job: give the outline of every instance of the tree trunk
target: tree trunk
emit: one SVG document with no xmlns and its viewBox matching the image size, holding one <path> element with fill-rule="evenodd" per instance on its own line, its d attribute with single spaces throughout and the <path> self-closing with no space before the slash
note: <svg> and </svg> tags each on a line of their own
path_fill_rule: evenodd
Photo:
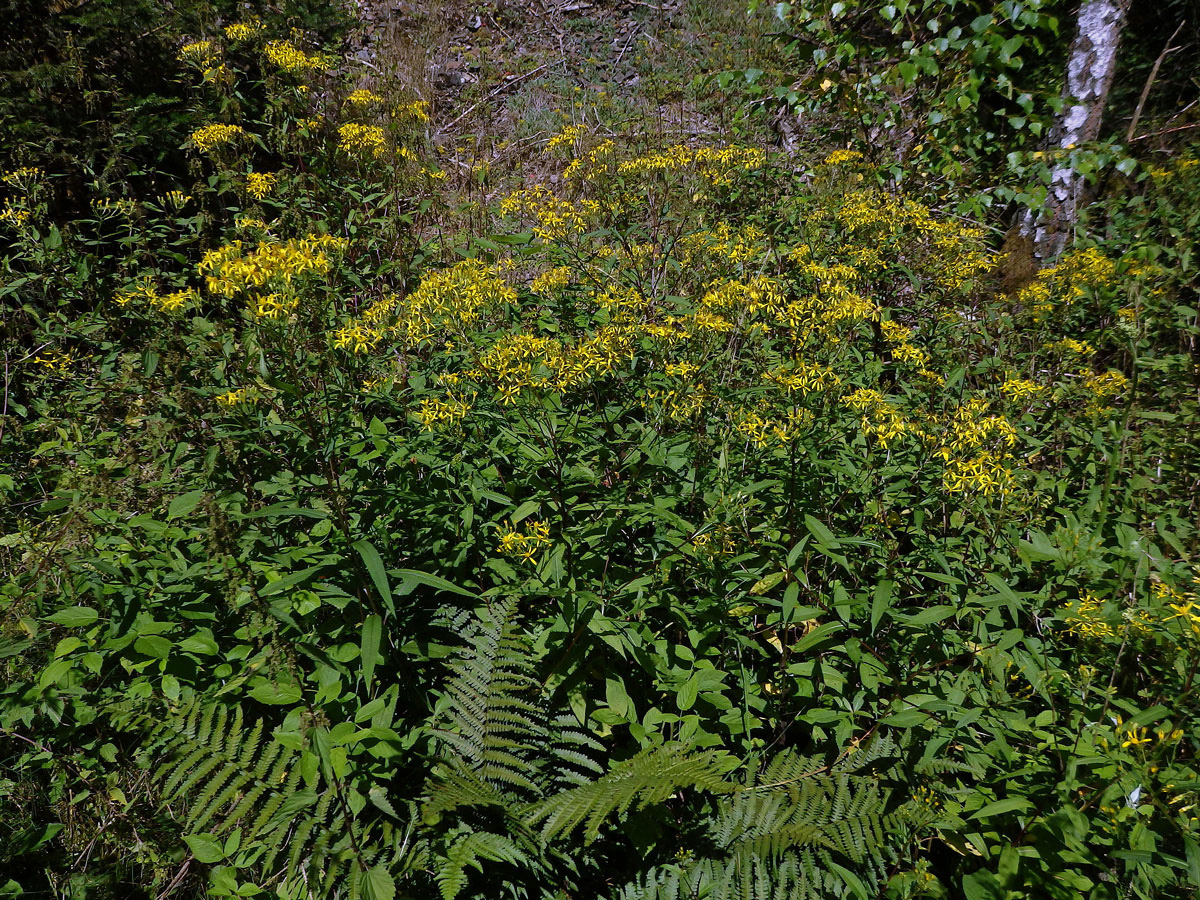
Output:
<svg viewBox="0 0 1200 900">
<path fill-rule="evenodd" d="M 1063 95 L 1064 106 L 1047 138 L 1047 148 L 1053 151 L 1066 151 L 1078 144 L 1096 139 L 1099 133 L 1103 112 L 1116 67 L 1117 49 L 1131 0 L 1084 0 L 1078 14 L 1076 34 L 1070 49 Z M 1076 225 L 1083 186 L 1083 178 L 1074 171 L 1065 155 L 1055 163 L 1044 208 L 1039 217 L 1026 210 L 1019 223 L 1022 233 L 1032 242 L 1035 255 L 1043 260 L 1057 256 L 1066 247 Z"/>
</svg>

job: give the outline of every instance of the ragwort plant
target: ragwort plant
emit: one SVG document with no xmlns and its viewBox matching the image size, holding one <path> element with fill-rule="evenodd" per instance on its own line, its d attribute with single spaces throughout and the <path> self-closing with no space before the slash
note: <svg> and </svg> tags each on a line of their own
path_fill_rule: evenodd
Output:
<svg viewBox="0 0 1200 900">
<path fill-rule="evenodd" d="M 885 190 L 854 149 L 794 165 L 754 147 L 656 146 L 573 127 L 548 142 L 561 170 L 555 186 L 522 185 L 494 205 L 495 232 L 465 246 L 416 246 L 410 227 L 438 185 L 420 100 L 334 78 L 326 56 L 246 22 L 180 50 L 199 82 L 190 141 L 195 181 L 131 206 L 114 197 L 50 248 L 34 234 L 40 171 L 7 175 L 8 269 L 58 283 L 86 257 L 87 236 L 111 229 L 127 247 L 106 294 L 82 315 L 25 313 L 24 386 L 4 420 L 5 459 L 21 458 L 21 479 L 9 478 L 2 616 L 4 783 L 26 812 L 6 817 L 5 863 L 25 887 L 80 884 L 215 896 L 623 896 L 1189 896 L 1197 858 L 1192 693 L 1200 654 L 1193 509 L 1181 489 L 1197 470 L 1192 447 L 1163 462 L 1181 396 L 1146 384 L 1165 364 L 1192 371 L 1161 347 L 1195 337 L 1179 291 L 1139 256 L 1083 247 L 1008 295 L 997 291 L 984 230 Z M 261 122 L 236 115 L 246 91 L 268 98 Z"/>
</svg>

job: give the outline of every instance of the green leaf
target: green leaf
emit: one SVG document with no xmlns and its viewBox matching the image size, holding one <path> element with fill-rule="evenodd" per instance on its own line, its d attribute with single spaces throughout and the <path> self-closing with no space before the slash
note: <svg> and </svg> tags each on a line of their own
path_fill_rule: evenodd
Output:
<svg viewBox="0 0 1200 900">
<path fill-rule="evenodd" d="M 396 889 L 395 884 L 390 874 L 381 866 L 374 866 L 365 873 L 362 880 L 362 892 L 365 900 L 394 900 Z"/>
<path fill-rule="evenodd" d="M 683 685 L 676 694 L 676 701 L 678 708 L 682 711 L 690 710 L 694 704 L 699 694 L 700 680 L 694 673 Z"/>
<path fill-rule="evenodd" d="M 286 590 L 306 580 L 313 574 L 328 565 L 323 563 L 294 572 L 293 572 L 267 584 L 259 592 L 260 596 L 269 596 Z"/>
<path fill-rule="evenodd" d="M 365 687 L 369 690 L 373 679 L 374 670 L 380 657 L 379 649 L 382 631 L 382 617 L 374 614 L 368 616 L 362 627 L 361 644 L 362 676 Z"/>
<path fill-rule="evenodd" d="M 262 678 L 248 693 L 252 698 L 266 705 L 292 705 L 298 702 L 302 696 L 301 688 L 297 684 L 273 682 Z"/>
<path fill-rule="evenodd" d="M 799 654 L 812 647 L 833 633 L 842 630 L 843 626 L 841 622 L 828 622 L 815 627 L 800 639 L 793 647 L 793 652 Z"/>
<path fill-rule="evenodd" d="M 952 605 L 938 605 L 924 610 L 911 616 L 906 616 L 904 620 L 906 624 L 914 626 L 922 626 L 939 622 L 956 614 L 957 608 Z"/>
<path fill-rule="evenodd" d="M 148 656 L 160 659 L 167 659 L 174 644 L 171 640 L 159 635 L 143 635 L 135 640 L 134 649 L 138 652 Z"/>
<path fill-rule="evenodd" d="M 194 857 L 201 863 L 210 864 L 218 862 L 225 858 L 225 854 L 221 844 L 209 833 L 184 835 L 184 840 L 188 845 Z"/>
<path fill-rule="evenodd" d="M 886 579 L 881 581 L 876 585 L 873 595 L 871 608 L 870 633 L 874 634 L 883 615 L 891 605 L 893 600 L 895 585 L 893 581 Z"/>
<path fill-rule="evenodd" d="M 201 655 L 214 655 L 218 653 L 219 647 L 209 629 L 204 628 L 180 642 L 179 647 L 180 651 Z"/>
<path fill-rule="evenodd" d="M 400 591 L 401 595 L 410 593 L 413 589 L 418 584 L 472 598 L 477 597 L 475 593 L 460 587 L 439 576 L 411 569 L 391 570 L 402 578 L 402 585 Z"/>
<path fill-rule="evenodd" d="M 168 507 L 167 516 L 168 520 L 187 515 L 194 511 L 205 495 L 205 490 L 194 490 L 178 496 L 172 499 Z"/>
<path fill-rule="evenodd" d="M 963 896 L 968 900 L 1003 900 L 1004 892 L 995 876 L 990 871 L 982 870 L 964 876 L 962 884 Z"/>
<path fill-rule="evenodd" d="M 76 606 L 60 610 L 44 618 L 47 621 L 67 627 L 85 627 L 95 622 L 99 616 L 97 611 L 91 607 L 81 606 Z"/>
<path fill-rule="evenodd" d="M 976 811 L 967 818 L 972 819 L 979 819 L 1014 811 L 1028 809 L 1034 806 L 1030 800 L 1020 797 L 1012 797 L 995 801 Z"/>
<path fill-rule="evenodd" d="M 780 571 L 766 576 L 755 583 L 751 588 L 749 593 L 754 596 L 759 596 L 764 594 L 781 582 L 785 576 L 786 572 Z"/>
<path fill-rule="evenodd" d="M 523 503 L 514 511 L 510 517 L 511 522 L 515 525 L 538 510 L 541 504 L 540 501 L 532 500 L 528 500 Z"/>
<path fill-rule="evenodd" d="M 819 544 L 829 548 L 836 548 L 840 546 L 839 540 L 829 528 L 823 523 L 811 515 L 805 514 L 805 523 L 808 530 L 812 534 Z"/>
<path fill-rule="evenodd" d="M 352 545 L 359 553 L 366 567 L 374 585 L 389 613 L 395 616 L 395 606 L 386 571 L 379 553 L 370 541 L 364 539 L 356 542 Z"/>
</svg>

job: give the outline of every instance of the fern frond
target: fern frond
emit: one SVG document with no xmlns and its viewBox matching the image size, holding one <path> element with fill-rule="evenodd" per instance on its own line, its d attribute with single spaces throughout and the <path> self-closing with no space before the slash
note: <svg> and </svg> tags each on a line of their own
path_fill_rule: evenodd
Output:
<svg viewBox="0 0 1200 900">
<path fill-rule="evenodd" d="M 686 745 L 675 743 L 648 748 L 634 757 L 619 764 L 599 779 L 561 792 L 529 809 L 527 820 L 532 828 L 542 823 L 541 833 L 544 840 L 550 840 L 569 833 L 586 821 L 586 840 L 595 840 L 604 820 L 614 813 L 622 814 L 635 804 L 640 808 L 662 801 L 684 788 L 720 793 L 726 793 L 732 788 L 725 777 L 737 761 L 722 751 L 695 751 Z"/>
<path fill-rule="evenodd" d="M 479 831 L 460 834 L 452 841 L 443 855 L 436 860 L 435 877 L 443 900 L 454 900 L 466 885 L 468 865 L 482 872 L 481 861 L 493 861 L 519 864 L 527 861 L 527 857 L 508 837 L 490 832 Z"/>
<path fill-rule="evenodd" d="M 537 766 L 532 762 L 547 739 L 542 686 L 531 674 L 529 642 L 520 632 L 515 621 L 515 598 L 505 598 L 482 616 L 470 636 L 470 645 L 451 666 L 452 677 L 445 690 L 445 724 L 438 737 L 456 766 L 472 770 L 488 781 L 537 793 Z"/>
</svg>

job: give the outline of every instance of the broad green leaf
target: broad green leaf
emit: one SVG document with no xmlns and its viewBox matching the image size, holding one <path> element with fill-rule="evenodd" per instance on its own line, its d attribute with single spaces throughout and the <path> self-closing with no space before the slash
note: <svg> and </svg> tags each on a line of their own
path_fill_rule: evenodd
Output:
<svg viewBox="0 0 1200 900">
<path fill-rule="evenodd" d="M 820 544 L 831 549 L 837 549 L 840 545 L 838 539 L 830 529 L 823 523 L 811 515 L 807 514 L 804 516 L 807 529 Z"/>
<path fill-rule="evenodd" d="M 136 639 L 133 646 L 136 651 L 145 655 L 160 659 L 168 658 L 174 643 L 170 640 L 160 635 L 144 635 Z"/>
<path fill-rule="evenodd" d="M 207 864 L 212 864 L 224 860 L 225 854 L 222 846 L 211 833 L 184 835 L 184 839 L 197 861 Z"/>
<path fill-rule="evenodd" d="M 365 900 L 394 900 L 396 889 L 395 884 L 390 874 L 381 866 L 377 865 L 368 870 L 364 875 L 362 881 L 362 892 Z"/>
<path fill-rule="evenodd" d="M 301 688 L 297 685 L 289 683 L 280 683 L 264 679 L 257 680 L 257 682 L 248 693 L 252 698 L 264 704 L 271 705 L 292 705 L 298 703 L 302 696 Z"/>
<path fill-rule="evenodd" d="M 356 542 L 352 545 L 359 553 L 377 591 L 389 613 L 395 616 L 395 606 L 387 574 L 380 555 L 375 547 L 369 540 L 364 539 Z"/>
<path fill-rule="evenodd" d="M 289 589 L 306 580 L 318 571 L 326 567 L 326 562 L 317 565 L 293 572 L 267 584 L 259 592 L 259 596 L 269 596 Z"/>
<path fill-rule="evenodd" d="M 365 688 L 369 692 L 375 668 L 380 656 L 379 650 L 382 632 L 382 617 L 373 613 L 367 617 L 362 627 L 361 646 L 362 675 Z"/>
<path fill-rule="evenodd" d="M 759 596 L 765 594 L 782 581 L 787 573 L 780 571 L 766 576 L 757 581 L 751 588 L 749 592 L 752 596 Z"/>
<path fill-rule="evenodd" d="M 45 617 L 47 621 L 67 627 L 84 627 L 92 624 L 99 618 L 98 613 L 94 608 L 83 606 L 76 606 L 60 610 Z"/>
<path fill-rule="evenodd" d="M 893 581 L 885 579 L 877 584 L 873 593 L 871 609 L 870 633 L 874 634 L 883 615 L 891 605 L 893 600 L 895 585 Z"/>
<path fill-rule="evenodd" d="M 422 585 L 468 597 L 474 598 L 478 596 L 473 592 L 458 586 L 439 576 L 411 569 L 391 570 L 402 578 L 401 594 L 409 594 L 417 584 Z"/>
<path fill-rule="evenodd" d="M 194 511 L 205 495 L 205 490 L 194 490 L 178 496 L 172 499 L 168 507 L 167 518 L 169 520 L 188 515 Z"/>
<path fill-rule="evenodd" d="M 998 800 L 988 804 L 970 815 L 967 819 L 978 819 L 1009 812 L 1031 809 L 1033 804 L 1029 799 L 1022 797 L 1011 797 Z"/>
</svg>

